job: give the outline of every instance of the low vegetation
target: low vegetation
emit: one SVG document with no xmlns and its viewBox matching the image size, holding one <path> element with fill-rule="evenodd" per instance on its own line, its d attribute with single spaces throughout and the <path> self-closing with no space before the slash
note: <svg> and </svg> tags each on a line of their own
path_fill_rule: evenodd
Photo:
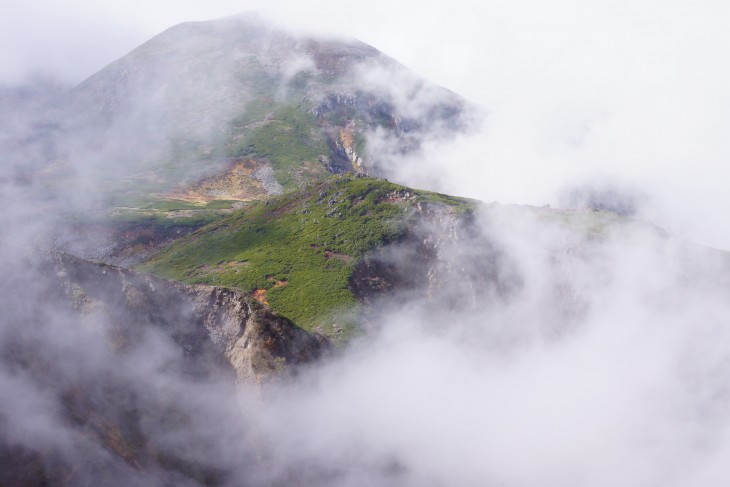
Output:
<svg viewBox="0 0 730 487">
<path fill-rule="evenodd" d="M 293 189 L 298 186 L 300 169 L 307 166 L 318 169 L 311 176 L 319 178 L 325 175 L 326 171 L 318 160 L 331 152 L 314 115 L 308 111 L 308 106 L 303 103 L 277 104 L 269 99 L 263 98 L 254 100 L 247 108 L 242 116 L 233 123 L 233 139 L 239 141 L 229 149 L 229 153 L 233 158 L 248 157 L 263 158 L 271 163 L 277 181 L 286 189 Z"/>
<path fill-rule="evenodd" d="M 240 288 L 254 293 L 258 299 L 306 329 L 319 331 L 337 340 L 345 340 L 357 331 L 358 304 L 348 285 L 355 265 L 368 250 L 397 241 L 405 236 L 414 219 L 416 205 L 420 203 L 440 204 L 457 212 L 469 211 L 473 204 L 467 200 L 402 187 L 384 180 L 346 175 L 331 177 L 308 186 L 304 189 L 254 204 L 206 226 L 179 240 L 138 267 L 142 271 L 189 283 L 202 283 Z"/>
</svg>

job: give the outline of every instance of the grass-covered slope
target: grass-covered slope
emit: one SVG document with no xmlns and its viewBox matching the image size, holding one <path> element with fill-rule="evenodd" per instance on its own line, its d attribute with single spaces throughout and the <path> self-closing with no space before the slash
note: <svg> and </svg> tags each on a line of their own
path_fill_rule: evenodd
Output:
<svg viewBox="0 0 730 487">
<path fill-rule="evenodd" d="M 279 196 L 268 201 L 254 204 L 205 227 L 179 240 L 138 267 L 142 271 L 189 283 L 205 283 L 237 288 L 254 292 L 274 310 L 308 330 L 316 330 L 331 336 L 345 338 L 356 329 L 357 302 L 349 287 L 349 281 L 356 263 L 368 250 L 397 241 L 405 236 L 414 220 L 414 210 L 419 203 L 436 203 L 460 213 L 473 205 L 467 200 L 402 187 L 384 180 L 346 175 L 332 177 L 309 186 L 303 190 Z"/>
<path fill-rule="evenodd" d="M 275 102 L 273 98 L 262 96 L 247 106 L 244 114 L 232 123 L 228 153 L 233 159 L 250 158 L 259 158 L 268 162 L 273 167 L 273 175 L 284 189 L 293 189 L 303 182 L 325 176 L 328 172 L 319 161 L 330 155 L 331 150 L 328 146 L 324 130 L 324 123 L 309 111 L 311 107 L 302 101 L 291 99 L 289 104 Z"/>
</svg>

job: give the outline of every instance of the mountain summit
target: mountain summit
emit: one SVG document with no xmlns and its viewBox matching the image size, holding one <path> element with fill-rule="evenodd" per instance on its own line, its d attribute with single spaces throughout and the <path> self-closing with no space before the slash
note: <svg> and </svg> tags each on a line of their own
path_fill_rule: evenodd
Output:
<svg viewBox="0 0 730 487">
<path fill-rule="evenodd" d="M 142 193 L 195 201 L 221 199 L 250 200 L 292 189 L 329 173 L 360 172 L 385 176 L 393 155 L 417 151 L 423 140 L 445 138 L 467 127 L 475 110 L 458 95 L 425 81 L 374 48 L 358 41 L 294 35 L 272 27 L 255 15 L 243 15 L 211 21 L 186 23 L 170 28 L 87 79 L 70 91 L 58 121 L 56 169 L 66 169 L 69 164 L 100 183 L 104 193 L 121 196 L 126 205 Z"/>
</svg>

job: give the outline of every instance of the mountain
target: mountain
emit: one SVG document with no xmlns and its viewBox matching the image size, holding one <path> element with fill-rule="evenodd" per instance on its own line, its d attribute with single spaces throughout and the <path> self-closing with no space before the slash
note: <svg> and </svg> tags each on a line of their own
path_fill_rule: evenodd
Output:
<svg viewBox="0 0 730 487">
<path fill-rule="evenodd" d="M 468 129 L 477 110 L 457 95 L 427 83 L 375 49 L 359 42 L 286 33 L 251 15 L 180 25 L 164 32 L 70 90 L 43 79 L 29 89 L 1 90 L 0 197 L 5 211 L 0 256 L 0 486 L 97 485 L 149 486 L 252 485 L 530 485 L 606 478 L 630 457 L 641 473 L 657 468 L 656 485 L 667 479 L 666 458 L 683 458 L 699 443 L 692 465 L 723 456 L 722 426 L 728 412 L 726 316 L 730 285 L 730 253 L 681 242 L 649 223 L 631 218 L 639 199 L 610 187 L 585 187 L 566 196 L 581 210 L 489 203 L 402 186 L 384 178 L 401 155 L 416 154 L 424 140 L 445 139 Z M 577 450 L 599 459 L 595 473 L 575 470 Z M 551 460 L 534 471 L 531 466 L 543 451 Z M 665 432 L 692 423 L 673 439 Z M 675 450 L 651 449 L 675 441 Z"/>
<path fill-rule="evenodd" d="M 70 168 L 89 180 L 112 206 L 136 207 L 142 202 L 160 198 L 199 202 L 215 200 L 256 200 L 295 188 L 330 173 L 357 172 L 385 174 L 393 155 L 416 151 L 425 139 L 445 139 L 467 128 L 478 111 L 458 95 L 425 81 L 374 48 L 358 41 L 290 34 L 272 26 L 254 14 L 209 21 L 180 24 L 160 34 L 71 89 L 49 114 L 57 129 L 48 134 L 57 152 L 41 171 L 46 178 L 63 179 Z"/>
</svg>

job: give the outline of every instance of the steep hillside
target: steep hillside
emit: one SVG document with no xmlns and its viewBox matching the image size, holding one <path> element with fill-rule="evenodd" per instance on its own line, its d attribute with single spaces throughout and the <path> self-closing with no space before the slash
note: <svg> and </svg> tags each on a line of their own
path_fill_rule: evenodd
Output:
<svg viewBox="0 0 730 487">
<path fill-rule="evenodd" d="M 242 461 L 249 466 L 257 461 L 242 445 L 249 441 L 239 423 L 231 419 L 241 416 L 236 391 L 245 391 L 273 375 L 281 379 L 297 371 L 298 366 L 316 361 L 329 349 L 326 338 L 306 333 L 241 291 L 201 285 L 189 286 L 131 272 L 117 267 L 91 263 L 63 253 L 35 254 L 31 260 L 16 264 L 24 272 L 14 280 L 14 286 L 22 286 L 24 303 L 4 304 L 0 334 L 0 362 L 2 369 L 3 406 L 0 410 L 0 486 L 88 485 L 89 478 L 102 485 L 226 485 Z M 208 448 L 225 434 L 231 435 L 226 445 L 237 450 L 237 458 L 223 459 Z M 3 271 L 12 271 L 15 265 L 2 261 Z"/>
<path fill-rule="evenodd" d="M 100 313 L 110 322 L 112 334 L 109 339 L 113 348 L 118 350 L 136 346 L 147 328 L 159 328 L 172 337 L 187 354 L 191 371 L 198 369 L 195 375 L 216 369 L 232 371 L 238 381 L 256 382 L 273 373 L 283 371 L 287 366 L 307 362 L 319 357 L 326 341 L 323 337 L 312 336 L 285 319 L 274 315 L 249 294 L 236 290 L 201 285 L 190 286 L 136 273 L 119 267 L 93 263 L 62 253 L 55 252 L 50 255 L 50 264 L 55 272 L 51 282 L 54 289 L 62 290 L 61 299 L 65 296 L 74 310 L 83 315 Z"/>
</svg>

